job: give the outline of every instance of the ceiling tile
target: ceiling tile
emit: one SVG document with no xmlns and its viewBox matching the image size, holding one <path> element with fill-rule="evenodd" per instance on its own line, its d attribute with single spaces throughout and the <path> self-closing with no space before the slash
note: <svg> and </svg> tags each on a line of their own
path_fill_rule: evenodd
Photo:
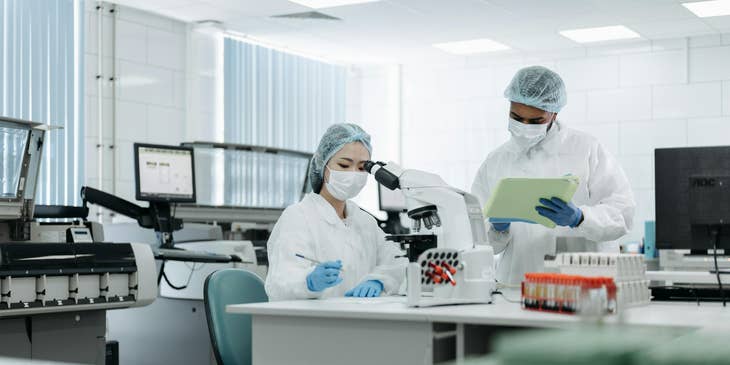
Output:
<svg viewBox="0 0 730 365">
<path fill-rule="evenodd" d="M 695 17 L 695 18 L 672 20 L 657 21 L 631 24 L 628 26 L 633 29 L 643 37 L 651 39 L 656 38 L 681 37 L 692 36 L 713 33 L 713 29 L 700 19 Z"/>
<path fill-rule="evenodd" d="M 252 16 L 269 16 L 311 11 L 311 9 L 301 5 L 285 0 L 199 0 L 213 7 L 223 10 L 231 10 L 243 15 Z"/>
<path fill-rule="evenodd" d="M 716 17 L 712 17 L 702 18 L 702 20 L 716 30 L 724 32 L 730 30 L 730 16 L 720 16 Z"/>
<path fill-rule="evenodd" d="M 211 19 L 223 21 L 225 28 L 305 52 L 342 59 L 367 60 L 402 60 L 453 62 L 455 57 L 433 48 L 432 44 L 437 43 L 482 38 L 489 38 L 512 47 L 518 52 L 541 52 L 574 49 L 581 46 L 557 34 L 559 30 L 623 24 L 636 31 L 645 39 L 660 39 L 730 32 L 730 17 L 698 18 L 681 5 L 682 0 L 397 0 L 387 0 L 350 6 L 320 9 L 323 13 L 337 17 L 342 21 L 270 18 L 275 15 L 308 11 L 306 7 L 284 0 L 115 0 L 118 2 L 188 22 Z"/>
</svg>

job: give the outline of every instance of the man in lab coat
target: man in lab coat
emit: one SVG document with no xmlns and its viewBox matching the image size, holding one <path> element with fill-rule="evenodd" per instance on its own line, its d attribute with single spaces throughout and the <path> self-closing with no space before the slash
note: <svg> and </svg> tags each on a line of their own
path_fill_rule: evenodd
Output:
<svg viewBox="0 0 730 365">
<path fill-rule="evenodd" d="M 567 101 L 564 83 L 558 74 L 544 67 L 534 66 L 520 69 L 503 94 L 511 101 L 508 127 L 512 138 L 489 154 L 479 170 L 471 190 L 484 204 L 499 181 L 507 177 L 559 177 L 570 174 L 580 177 L 580 184 L 571 203 L 550 196 L 535 203 L 537 212 L 555 222 L 557 227 L 552 230 L 541 225 L 522 222 L 490 222 L 488 236 L 497 256 L 497 279 L 502 283 L 515 284 L 522 282 L 525 272 L 543 271 L 545 254 L 554 254 L 558 237 L 575 247 L 591 250 L 618 252 L 616 241 L 631 229 L 636 205 L 629 183 L 621 167 L 613 156 L 592 136 L 569 128 L 556 118 L 558 113 Z"/>
</svg>

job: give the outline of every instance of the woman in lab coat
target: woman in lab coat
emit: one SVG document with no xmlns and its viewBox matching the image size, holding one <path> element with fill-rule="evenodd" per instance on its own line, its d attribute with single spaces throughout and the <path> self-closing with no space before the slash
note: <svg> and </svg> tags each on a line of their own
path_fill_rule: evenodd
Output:
<svg viewBox="0 0 730 365">
<path fill-rule="evenodd" d="M 397 292 L 404 278 L 407 259 L 403 258 L 403 252 L 393 243 L 384 241 L 385 234 L 378 226 L 376 220 L 351 201 L 365 186 L 368 175 L 363 166 L 370 157 L 371 151 L 370 136 L 358 126 L 353 124 L 335 124 L 326 131 L 310 164 L 310 180 L 313 192 L 305 196 L 302 201 L 287 208 L 276 224 L 267 245 L 269 258 L 269 270 L 266 282 L 266 291 L 271 301 L 342 296 L 373 297 Z"/>
<path fill-rule="evenodd" d="M 522 222 L 492 223 L 488 234 L 490 243 L 498 255 L 497 266 L 497 279 L 502 282 L 516 284 L 521 282 L 526 272 L 543 271 L 544 255 L 555 253 L 557 238 L 563 238 L 567 245 L 582 250 L 619 251 L 615 241 L 631 230 L 636 203 L 628 181 L 618 162 L 591 136 L 567 127 L 557 120 L 557 114 L 567 101 L 565 87 L 559 75 L 544 67 L 534 66 L 519 70 L 504 93 L 511 102 L 509 128 L 512 138 L 489 155 L 479 169 L 471 191 L 485 204 L 497 182 L 506 177 L 558 177 L 571 174 L 579 177 L 580 183 L 571 203 L 550 197 L 535 203 L 537 212 L 555 222 L 557 226 L 554 230 L 540 225 Z"/>
</svg>

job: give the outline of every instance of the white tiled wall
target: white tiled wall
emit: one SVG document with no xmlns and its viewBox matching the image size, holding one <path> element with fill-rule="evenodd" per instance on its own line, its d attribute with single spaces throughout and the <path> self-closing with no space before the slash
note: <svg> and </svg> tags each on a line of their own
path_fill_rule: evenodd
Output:
<svg viewBox="0 0 730 365">
<path fill-rule="evenodd" d="M 117 6 L 115 22 L 106 8 L 104 17 L 103 40 L 105 61 L 104 72 L 104 114 L 103 121 L 104 153 L 103 190 L 116 194 L 123 198 L 134 200 L 133 142 L 145 142 L 163 144 L 179 144 L 186 138 L 186 60 L 187 24 L 130 8 Z M 86 183 L 91 186 L 98 187 L 98 118 L 97 114 L 98 88 L 96 80 L 97 66 L 98 12 L 95 8 L 96 2 L 87 2 L 86 66 L 87 94 L 87 131 L 86 135 L 88 156 Z M 115 81 L 107 81 L 114 75 Z"/>
<path fill-rule="evenodd" d="M 643 237 L 643 221 L 654 219 L 654 203 L 653 148 L 730 144 L 730 35 L 638 42 L 621 45 L 600 46 L 539 54 L 514 56 L 483 56 L 465 57 L 462 62 L 445 65 L 403 65 L 403 109 L 402 162 L 409 167 L 427 169 L 440 173 L 450 184 L 469 190 L 476 171 L 486 155 L 509 137 L 506 127 L 508 105 L 501 93 L 516 71 L 523 66 L 538 64 L 552 68 L 562 75 L 568 88 L 568 104 L 558 117 L 566 124 L 597 136 L 603 145 L 619 159 L 631 182 L 638 205 L 634 229 L 623 241 L 637 241 Z M 360 99 L 366 100 L 369 95 L 360 95 Z"/>
</svg>

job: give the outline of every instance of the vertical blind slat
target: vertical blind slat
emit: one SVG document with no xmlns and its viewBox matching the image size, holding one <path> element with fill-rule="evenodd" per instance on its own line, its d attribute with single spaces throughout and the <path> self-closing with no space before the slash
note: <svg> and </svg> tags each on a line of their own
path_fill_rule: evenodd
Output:
<svg viewBox="0 0 730 365">
<path fill-rule="evenodd" d="M 345 121 L 345 76 L 344 67 L 317 61 L 229 38 L 224 40 L 224 115 L 225 141 L 229 143 L 250 144 L 312 152 L 316 149 L 319 138 L 327 127 L 334 123 Z M 224 204 L 238 206 L 261 206 L 282 207 L 298 201 L 303 183 L 302 178 L 309 163 L 300 158 L 242 153 L 238 156 L 225 158 Z"/>
<path fill-rule="evenodd" d="M 84 146 L 83 89 L 75 90 L 83 85 L 83 63 L 77 64 L 83 60 L 82 38 L 83 26 L 73 26 L 84 17 L 84 0 L 0 0 L 0 43 L 0 115 L 50 124 L 61 128 L 47 133 L 43 159 L 36 192 L 37 204 L 80 205 L 80 185 L 83 180 Z M 11 145 L 13 139 L 1 138 L 0 148 L 3 152 L 1 173 L 7 177 L 13 153 L 19 150 L 19 145 Z M 2 192 L 6 191 L 4 178 Z"/>
</svg>

